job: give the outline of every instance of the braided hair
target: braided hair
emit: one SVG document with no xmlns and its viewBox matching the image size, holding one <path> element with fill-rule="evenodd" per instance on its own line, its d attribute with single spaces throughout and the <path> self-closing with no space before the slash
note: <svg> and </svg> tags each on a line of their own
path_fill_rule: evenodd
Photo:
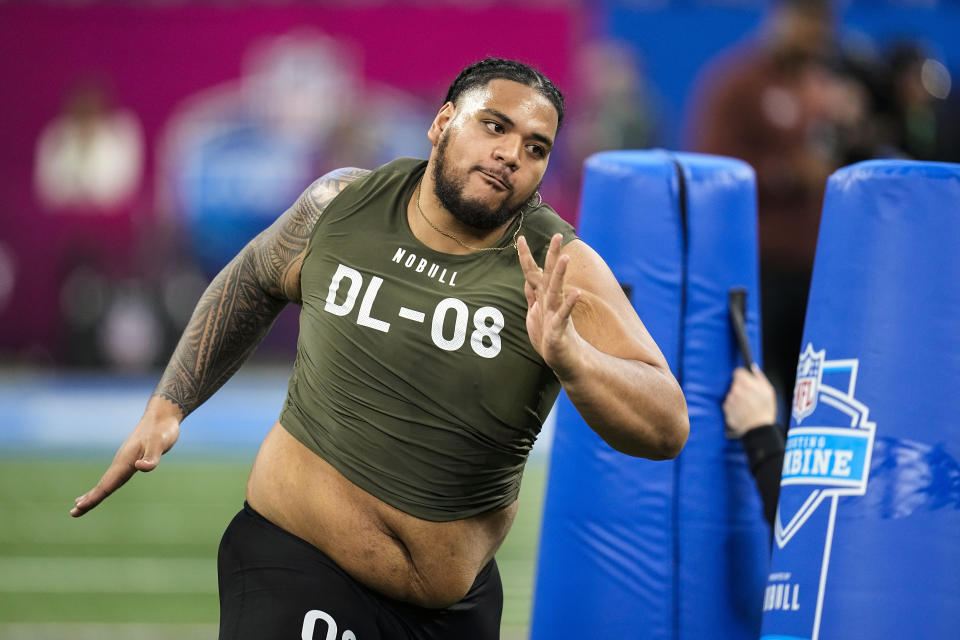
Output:
<svg viewBox="0 0 960 640">
<path fill-rule="evenodd" d="M 470 65 L 462 70 L 450 86 L 443 103 L 456 102 L 463 94 L 475 88 L 486 86 L 491 80 L 502 79 L 513 81 L 535 89 L 555 107 L 558 115 L 558 131 L 564 116 L 564 98 L 558 88 L 543 74 L 527 65 L 517 61 L 498 58 L 488 58 Z"/>
</svg>

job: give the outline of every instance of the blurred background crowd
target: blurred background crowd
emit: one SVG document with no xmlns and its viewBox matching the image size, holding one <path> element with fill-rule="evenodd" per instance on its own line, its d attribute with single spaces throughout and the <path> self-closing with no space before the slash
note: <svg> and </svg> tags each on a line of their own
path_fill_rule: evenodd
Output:
<svg viewBox="0 0 960 640">
<path fill-rule="evenodd" d="M 890 157 L 960 161 L 960 100 L 952 81 L 960 67 L 960 2 L 949 0 L 543 0 L 524 2 L 381 1 L 247 2 L 170 1 L 0 3 L 0 76 L 6 89 L 0 122 L 0 364 L 140 371 L 163 365 L 205 284 L 242 245 L 287 207 L 314 178 L 339 166 L 373 167 L 399 155 L 427 156 L 426 130 L 450 81 L 461 67 L 488 54 L 521 59 L 540 68 L 568 95 L 568 115 L 544 185 L 544 197 L 564 218 L 576 222 L 581 162 L 597 150 L 660 147 L 741 157 L 757 170 L 766 367 L 780 388 L 791 387 L 825 181 L 834 169 L 864 159 Z M 257 357 L 289 360 L 296 334 L 296 310 L 287 310 Z"/>
</svg>

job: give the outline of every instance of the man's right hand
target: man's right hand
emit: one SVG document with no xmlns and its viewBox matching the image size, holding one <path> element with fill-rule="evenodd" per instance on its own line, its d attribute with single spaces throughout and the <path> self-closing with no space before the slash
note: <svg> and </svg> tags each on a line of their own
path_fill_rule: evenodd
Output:
<svg viewBox="0 0 960 640">
<path fill-rule="evenodd" d="M 178 439 L 180 427 L 181 414 L 177 406 L 165 399 L 154 396 L 149 402 L 146 412 L 116 454 L 110 466 L 93 488 L 74 500 L 76 505 L 69 511 L 72 517 L 79 517 L 95 507 L 107 497 L 130 479 L 136 471 L 150 472 L 158 465 L 161 455 L 167 452 Z"/>
<path fill-rule="evenodd" d="M 727 428 L 726 432 L 727 438 L 739 438 L 752 429 L 762 426 L 775 423 L 777 416 L 777 407 L 776 394 L 772 385 L 757 365 L 754 364 L 752 371 L 742 367 L 735 368 L 730 389 L 723 403 L 723 409 Z"/>
</svg>

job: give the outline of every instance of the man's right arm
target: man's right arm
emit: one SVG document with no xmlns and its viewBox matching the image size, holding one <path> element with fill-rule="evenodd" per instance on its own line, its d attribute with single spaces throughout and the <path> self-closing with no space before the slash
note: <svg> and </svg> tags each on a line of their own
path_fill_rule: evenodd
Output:
<svg viewBox="0 0 960 640">
<path fill-rule="evenodd" d="M 75 500 L 71 515 L 76 517 L 84 514 L 125 483 L 137 470 L 149 471 L 157 466 L 160 456 L 171 448 L 178 438 L 180 423 L 228 380 L 262 341 L 280 312 L 288 302 L 301 302 L 300 270 L 313 229 L 326 206 L 352 181 L 369 172 L 351 168 L 334 171 L 315 181 L 281 217 L 250 242 L 216 277 L 201 297 L 141 420 L 118 451 L 112 463 L 95 487 Z"/>
<path fill-rule="evenodd" d="M 346 185 L 367 172 L 359 169 L 342 169 L 330 173 L 313 183 L 290 208 L 268 228 L 251 241 L 217 276 L 202 296 L 153 395 L 164 398 L 177 406 L 183 419 L 199 406 L 230 378 L 260 343 L 287 302 L 300 303 L 300 270 L 312 231 L 324 209 Z"/>
</svg>

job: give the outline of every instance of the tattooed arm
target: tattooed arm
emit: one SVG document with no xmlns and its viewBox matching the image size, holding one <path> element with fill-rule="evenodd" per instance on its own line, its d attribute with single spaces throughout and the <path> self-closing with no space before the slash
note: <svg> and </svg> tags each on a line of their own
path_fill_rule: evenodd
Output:
<svg viewBox="0 0 960 640">
<path fill-rule="evenodd" d="M 324 209 L 345 186 L 369 172 L 358 169 L 342 169 L 330 173 L 313 183 L 281 217 L 249 243 L 216 277 L 203 294 L 139 423 L 118 451 L 112 463 L 95 487 L 75 500 L 71 515 L 77 518 L 93 508 L 123 484 L 137 471 L 150 471 L 156 467 L 162 454 L 167 452 L 177 440 L 181 421 L 205 401 L 231 377 L 260 343 L 287 302 L 300 302 L 300 271 L 312 230 Z"/>
<path fill-rule="evenodd" d="M 346 185 L 368 172 L 358 169 L 342 169 L 326 175 L 312 184 L 289 210 L 248 244 L 217 276 L 202 296 L 154 393 L 176 405 L 183 419 L 205 401 L 230 378 L 260 343 L 287 302 L 300 302 L 300 270 L 310 235 L 320 215 L 327 205 Z"/>
</svg>

